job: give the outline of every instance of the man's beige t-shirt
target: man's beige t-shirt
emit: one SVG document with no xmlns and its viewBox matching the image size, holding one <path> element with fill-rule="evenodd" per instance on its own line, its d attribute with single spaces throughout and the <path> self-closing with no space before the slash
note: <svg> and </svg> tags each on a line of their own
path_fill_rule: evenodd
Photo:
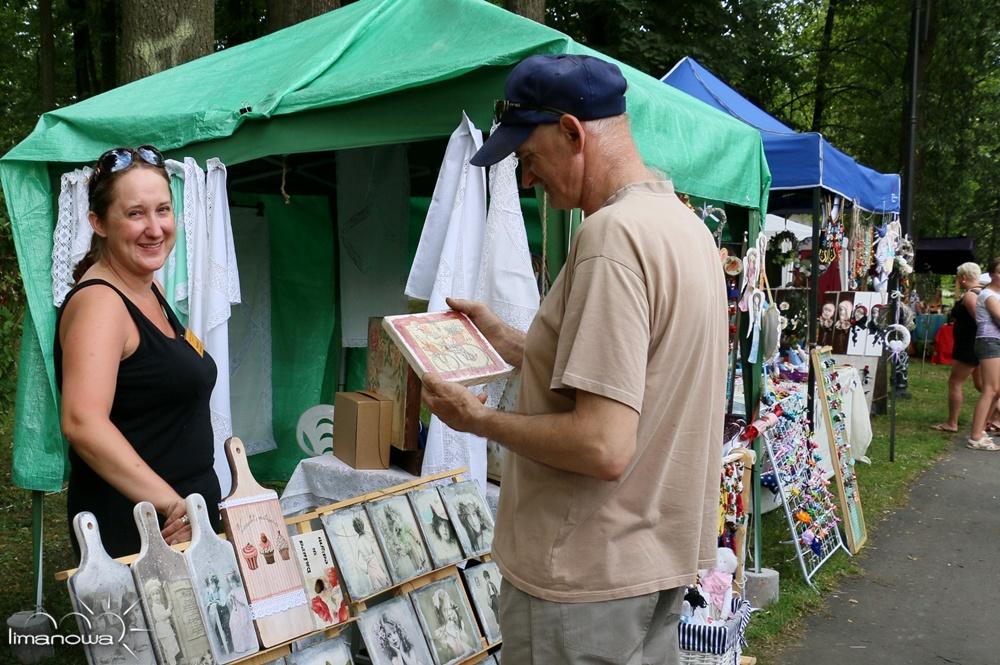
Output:
<svg viewBox="0 0 1000 665">
<path fill-rule="evenodd" d="M 529 595 L 556 602 L 592 602 L 636 596 L 692 583 L 697 570 L 715 563 L 716 552 L 728 329 L 725 288 L 718 252 L 706 225 L 676 197 L 669 180 L 632 184 L 615 193 L 605 206 L 586 219 L 571 248 L 564 267 L 541 306 L 526 338 L 517 412 L 529 415 L 573 411 L 575 390 L 585 390 L 620 402 L 640 412 L 635 456 L 620 479 L 611 482 L 560 470 L 509 452 L 505 463 L 493 552 L 506 580 Z"/>
</svg>

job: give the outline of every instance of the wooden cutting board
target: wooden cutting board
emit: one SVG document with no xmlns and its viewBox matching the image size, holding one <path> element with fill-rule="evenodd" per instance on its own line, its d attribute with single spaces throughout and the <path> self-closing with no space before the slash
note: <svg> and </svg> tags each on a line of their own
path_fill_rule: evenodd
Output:
<svg viewBox="0 0 1000 665">
<path fill-rule="evenodd" d="M 290 540 L 276 493 L 261 486 L 254 479 L 247 463 L 246 450 L 240 439 L 232 436 L 224 445 L 233 477 L 233 492 L 219 505 L 227 537 L 235 548 L 260 642 L 265 648 L 293 639 L 313 630 L 313 622 L 297 565 L 291 554 Z"/>
<path fill-rule="evenodd" d="M 133 578 L 127 566 L 113 560 L 104 548 L 95 516 L 89 512 L 80 512 L 73 519 L 73 529 L 80 547 L 81 557 L 79 568 L 67 581 L 73 609 L 76 613 L 81 635 L 89 638 L 83 641 L 89 665 L 105 665 L 126 662 L 136 665 L 155 665 L 154 653 Z"/>
<path fill-rule="evenodd" d="M 133 513 L 140 534 L 141 546 L 139 556 L 130 564 L 158 662 L 173 665 L 193 665 L 211 661 L 212 655 L 203 620 L 196 601 L 195 594 L 183 555 L 169 547 L 162 537 L 155 509 L 151 503 L 146 501 L 136 504 Z"/>
<path fill-rule="evenodd" d="M 211 649 L 216 662 L 222 665 L 258 652 L 259 648 L 245 588 L 240 574 L 235 552 L 231 543 L 219 537 L 213 530 L 204 498 L 196 493 L 185 498 L 192 531 L 192 542 L 183 555 L 194 586 L 197 601 L 204 620 Z"/>
</svg>

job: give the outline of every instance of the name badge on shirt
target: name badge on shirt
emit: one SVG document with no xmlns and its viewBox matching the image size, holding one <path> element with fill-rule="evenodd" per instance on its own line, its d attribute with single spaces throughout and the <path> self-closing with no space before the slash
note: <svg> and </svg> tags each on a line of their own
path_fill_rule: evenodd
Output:
<svg viewBox="0 0 1000 665">
<path fill-rule="evenodd" d="M 190 328 L 187 328 L 184 335 L 185 339 L 196 352 L 202 357 L 204 356 L 204 344 Z"/>
</svg>

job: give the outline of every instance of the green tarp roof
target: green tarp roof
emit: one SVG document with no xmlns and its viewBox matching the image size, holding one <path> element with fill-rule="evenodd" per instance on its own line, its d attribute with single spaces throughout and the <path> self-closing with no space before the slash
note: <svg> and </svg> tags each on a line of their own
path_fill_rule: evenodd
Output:
<svg viewBox="0 0 1000 665">
<path fill-rule="evenodd" d="M 93 160 L 110 146 L 153 143 L 173 157 L 218 158 L 230 165 L 268 155 L 337 149 L 448 137 L 465 109 L 480 128 L 488 128 L 494 100 L 503 96 L 503 80 L 512 65 L 535 53 L 597 53 L 561 33 L 479 0 L 364 0 L 259 39 L 193 61 L 42 116 L 33 133 L 0 160 L 0 171 L 28 302 L 15 428 L 14 481 L 22 488 L 53 490 L 61 486 L 63 449 L 55 413 L 52 349 L 55 315 L 51 295 L 51 252 L 55 213 L 52 175 Z M 634 69 L 620 64 L 629 82 L 628 107 L 638 147 L 646 161 L 672 178 L 679 192 L 756 209 L 764 207 L 770 179 L 758 131 Z"/>
</svg>

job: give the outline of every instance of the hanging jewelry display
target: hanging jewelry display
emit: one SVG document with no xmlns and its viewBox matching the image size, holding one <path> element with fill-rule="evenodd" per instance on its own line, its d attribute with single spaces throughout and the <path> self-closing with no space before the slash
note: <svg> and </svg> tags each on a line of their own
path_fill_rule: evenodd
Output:
<svg viewBox="0 0 1000 665">
<path fill-rule="evenodd" d="M 776 403 L 764 418 L 774 422 L 761 432 L 772 471 L 762 475 L 762 485 L 766 475 L 770 486 L 777 488 L 787 518 L 798 560 L 807 583 L 813 586 L 812 579 L 821 566 L 838 550 L 845 548 L 837 525 L 839 521 L 834 500 L 828 489 L 829 483 L 819 462 L 818 445 L 808 428 L 809 424 L 805 414 L 805 396 L 800 393 L 795 393 Z"/>
<path fill-rule="evenodd" d="M 866 290 L 873 257 L 874 240 L 873 236 L 874 230 L 871 218 L 863 216 L 859 207 L 855 205 L 853 209 L 850 237 L 850 243 L 852 262 L 850 278 L 850 286 L 852 290 Z"/>
<path fill-rule="evenodd" d="M 878 238 L 875 243 L 875 274 L 873 280 L 873 287 L 876 292 L 887 293 L 889 277 L 895 264 L 895 257 L 900 245 L 902 235 L 900 224 L 897 220 L 893 219 L 877 229 Z"/>
<path fill-rule="evenodd" d="M 825 207 L 829 212 L 822 228 L 820 240 L 820 252 L 819 257 L 821 264 L 826 265 L 830 264 L 841 255 L 844 242 L 844 228 L 841 216 L 841 200 L 838 196 L 832 203 L 828 202 Z"/>
</svg>

